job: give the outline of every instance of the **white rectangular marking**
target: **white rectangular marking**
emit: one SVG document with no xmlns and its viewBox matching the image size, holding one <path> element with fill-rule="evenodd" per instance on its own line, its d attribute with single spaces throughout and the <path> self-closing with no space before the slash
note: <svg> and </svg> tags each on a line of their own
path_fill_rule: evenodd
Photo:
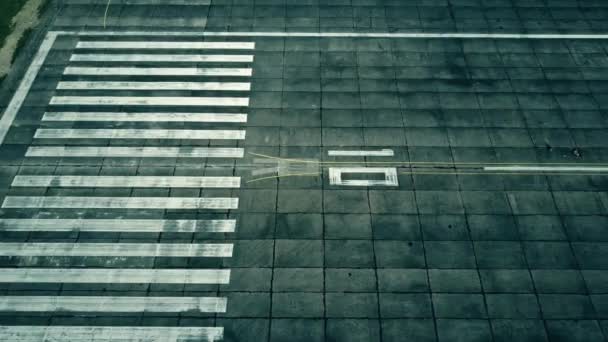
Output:
<svg viewBox="0 0 608 342">
<path fill-rule="evenodd" d="M 512 166 L 483 166 L 484 171 L 495 171 L 518 172 L 599 172 L 608 172 L 608 167 L 579 166 L 519 166 L 516 165 Z"/>
<path fill-rule="evenodd" d="M 152 67 L 148 68 L 142 67 L 66 67 L 64 71 L 64 75 L 96 75 L 101 76 L 112 75 L 163 76 L 228 76 L 247 77 L 252 75 L 252 68 L 163 68 L 158 68 Z"/>
<path fill-rule="evenodd" d="M 398 186 L 398 178 L 396 168 L 378 168 L 356 167 L 349 167 L 345 168 L 329 168 L 329 179 L 331 185 L 352 186 Z M 341 176 L 345 173 L 356 174 L 364 174 L 375 173 L 384 174 L 385 178 L 384 180 L 343 180 Z"/>
<path fill-rule="evenodd" d="M 21 81 L 16 91 L 5 110 L 0 119 L 0 145 L 2 144 L 14 120 L 31 88 L 48 54 L 56 40 L 58 34 L 53 32 L 49 32 L 42 43 Z"/>
<path fill-rule="evenodd" d="M 120 297 L 114 296 L 0 296 L 0 311 L 5 312 L 101 312 L 105 313 L 112 312 L 118 313 L 169 312 L 173 313 L 184 312 L 213 313 L 226 313 L 227 301 L 225 297 L 144 297 L 124 296 Z"/>
<path fill-rule="evenodd" d="M 132 90 L 136 91 L 157 90 L 173 90 L 196 91 L 250 91 L 250 83 L 246 82 L 121 82 L 99 81 L 63 81 L 58 84 L 57 89 L 62 90 Z"/>
<path fill-rule="evenodd" d="M 0 219 L 0 231 L 42 231 L 65 232 L 99 232 L 152 233 L 163 232 L 192 233 L 196 232 L 209 233 L 231 233 L 235 231 L 236 225 L 236 220 L 232 219 L 218 220 L 160 220 L 146 219 L 142 220 L 124 219 L 16 219 Z"/>
<path fill-rule="evenodd" d="M 97 326 L 0 326 L 0 340 L 4 341 L 23 342 L 61 342 L 65 341 L 84 342 L 116 342 L 120 341 L 141 342 L 179 342 L 190 341 L 213 342 L 223 340 L 223 327 L 143 327 L 139 326 L 135 327 Z"/>
<path fill-rule="evenodd" d="M 0 256 L 17 257 L 54 256 L 77 257 L 231 257 L 233 252 L 233 244 L 188 244 L 172 243 L 160 244 L 138 243 L 0 243 Z"/>
<path fill-rule="evenodd" d="M 170 188 L 236 188 L 240 187 L 240 177 L 197 177 L 175 176 L 34 176 L 18 175 L 13 179 L 12 186 L 19 187 L 123 187 Z"/>
<path fill-rule="evenodd" d="M 3 203 L 2 208 L 74 208 L 93 209 L 97 208 L 102 209 L 185 209 L 238 209 L 238 198 L 224 198 L 220 197 L 212 198 L 161 197 L 74 197 L 52 196 L 7 196 Z"/>
<path fill-rule="evenodd" d="M 386 157 L 390 157 L 394 156 L 394 151 L 390 149 L 384 149 L 380 150 L 373 151 L 357 150 L 359 151 L 353 150 L 329 150 L 328 153 L 329 156 L 367 156 Z"/>
<path fill-rule="evenodd" d="M 230 63 L 251 63 L 254 59 L 254 55 L 215 55 L 181 54 L 177 55 L 167 54 L 73 54 L 69 60 L 73 62 L 182 62 L 205 63 L 211 62 Z"/>
<path fill-rule="evenodd" d="M 213 123 L 247 123 L 247 114 L 217 113 L 152 113 L 144 112 L 140 113 L 128 112 L 48 112 L 43 115 L 42 121 L 80 121 L 103 122 L 109 121 L 124 122 L 190 122 Z"/>
<path fill-rule="evenodd" d="M 106 269 L 89 269 L 33 268 L 0 268 L 0 283 L 130 283 L 145 284 L 152 283 L 175 284 L 228 284 L 230 279 L 230 270 L 218 269 Z"/>
<path fill-rule="evenodd" d="M 241 148 L 218 148 L 196 147 L 92 147 L 70 146 L 30 146 L 26 153 L 26 157 L 104 157 L 137 158 L 151 157 L 160 158 L 242 158 L 245 151 Z"/>
<path fill-rule="evenodd" d="M 88 105 L 101 106 L 223 106 L 236 106 L 247 107 L 249 104 L 249 98 L 245 97 L 153 97 L 112 96 L 111 96 L 53 96 L 50 102 L 51 105 L 75 105 L 84 106 Z"/>
<path fill-rule="evenodd" d="M 35 134 L 34 138 L 39 139 L 165 139 L 188 140 L 245 140 L 245 130 L 195 130 L 177 129 L 173 130 L 169 129 L 38 129 Z"/>
<path fill-rule="evenodd" d="M 255 43 L 251 42 L 180 42 L 128 41 L 79 41 L 76 46 L 77 49 L 159 49 L 182 50 L 186 49 L 190 50 L 207 49 L 232 49 L 253 50 L 255 47 Z"/>
</svg>

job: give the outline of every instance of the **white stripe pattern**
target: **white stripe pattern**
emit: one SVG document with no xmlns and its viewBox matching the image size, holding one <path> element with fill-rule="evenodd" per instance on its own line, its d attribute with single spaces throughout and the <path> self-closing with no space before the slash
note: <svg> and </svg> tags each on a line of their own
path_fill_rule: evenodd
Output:
<svg viewBox="0 0 608 342">
<path fill-rule="evenodd" d="M 73 62 L 181 62 L 204 63 L 214 62 L 227 63 L 251 63 L 254 59 L 254 55 L 205 55 L 183 54 L 176 55 L 170 54 L 73 54 L 69 60 Z"/>
<path fill-rule="evenodd" d="M 40 139 L 156 139 L 211 140 L 245 140 L 245 130 L 197 130 L 177 129 L 173 130 L 167 129 L 38 129 L 33 138 Z"/>
<path fill-rule="evenodd" d="M 172 284 L 228 284 L 230 279 L 230 270 L 183 269 L 72 269 L 50 268 L 0 268 L 0 283 L 112 283 L 149 284 L 153 283 Z"/>
<path fill-rule="evenodd" d="M 147 42 L 141 41 L 79 41 L 76 46 L 77 49 L 151 49 L 189 50 L 208 49 L 217 49 L 228 50 L 232 49 L 249 50 L 253 50 L 256 44 L 252 42 L 155 42 L 151 41 Z"/>
<path fill-rule="evenodd" d="M 233 252 L 233 245 L 216 243 L 214 244 L 191 244 L 169 243 L 159 244 L 137 243 L 0 243 L 0 256 L 32 257 L 36 256 L 95 257 L 231 257 Z"/>
<path fill-rule="evenodd" d="M 119 341 L 140 342 L 179 342 L 190 341 L 213 342 L 223 340 L 223 328 L 219 327 L 116 327 L 92 326 L 0 326 L 0 340 L 4 341 L 25 342 L 58 342 L 63 341 L 86 342 L 115 342 Z"/>
<path fill-rule="evenodd" d="M 155 68 L 133 67 L 66 67 L 64 71 L 64 75 L 83 75 L 102 76 L 115 75 L 130 76 L 134 75 L 139 76 L 224 76 L 247 77 L 252 76 L 252 69 L 248 68 Z"/>
<path fill-rule="evenodd" d="M 218 148 L 196 147 L 93 147 L 71 146 L 30 146 L 26 153 L 26 157 L 108 157 L 131 158 L 143 158 L 147 157 L 164 158 L 242 158 L 244 154 L 243 148 Z"/>
<path fill-rule="evenodd" d="M 106 313 L 113 312 L 132 313 L 154 312 L 177 313 L 181 312 L 214 313 L 226 313 L 227 302 L 226 298 L 220 297 L 138 297 L 92 296 L 0 296 L 0 312 L 45 312 L 49 311 L 58 312 L 102 312 Z"/>
<path fill-rule="evenodd" d="M 245 97 L 152 97 L 115 96 L 114 96 L 53 96 L 50 102 L 51 105 L 75 105 L 84 106 L 88 105 L 101 106 L 185 106 L 189 107 L 196 106 L 239 107 L 247 107 L 249 104 L 249 98 Z"/>
<path fill-rule="evenodd" d="M 174 188 L 238 188 L 240 185 L 240 177 L 208 177 L 160 176 L 34 176 L 16 175 L 11 186 L 22 187 L 119 187 Z"/>
<path fill-rule="evenodd" d="M 2 204 L 2 208 L 71 208 L 94 209 L 201 209 L 213 209 L 217 210 L 238 208 L 238 198 L 208 198 L 164 197 L 93 197 L 41 196 L 7 196 Z"/>
<path fill-rule="evenodd" d="M 151 90 L 172 90 L 195 91 L 250 91 L 250 83 L 244 82 L 116 82 L 94 81 L 63 81 L 58 84 L 57 89 L 60 90 L 138 90 L 142 91 Z"/>
<path fill-rule="evenodd" d="M 212 123 L 247 123 L 247 114 L 217 113 L 151 113 L 145 112 L 139 113 L 129 112 L 131 113 L 123 112 L 46 112 L 41 121 L 79 121 L 102 122 L 110 122 L 114 121 L 119 122 L 189 122 Z"/>
<path fill-rule="evenodd" d="M 108 219 L 0 219 L 0 231 L 35 231 L 70 232 L 123 232 L 144 233 L 148 232 L 153 233 L 161 232 L 190 233 L 198 232 L 213 233 L 231 233 L 235 231 L 236 225 L 236 220 L 232 219 L 220 220 L 156 220 L 150 219 L 144 220 L 122 219 L 118 220 Z"/>
</svg>

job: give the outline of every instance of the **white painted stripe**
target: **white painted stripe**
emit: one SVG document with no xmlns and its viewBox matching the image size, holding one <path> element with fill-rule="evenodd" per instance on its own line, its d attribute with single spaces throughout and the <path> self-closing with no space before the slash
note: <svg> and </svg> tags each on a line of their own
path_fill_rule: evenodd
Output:
<svg viewBox="0 0 608 342">
<path fill-rule="evenodd" d="M 123 187 L 170 188 L 236 188 L 240 187 L 240 177 L 197 177 L 175 176 L 36 176 L 16 175 L 11 186 L 20 187 Z"/>
<path fill-rule="evenodd" d="M 63 81 L 58 84 L 57 89 L 62 90 L 139 90 L 143 91 L 148 90 L 173 90 L 196 91 L 250 91 L 250 83 L 244 82 L 109 82 L 101 81 L 97 82 L 93 81 Z"/>
<path fill-rule="evenodd" d="M 230 270 L 218 269 L 106 269 L 75 269 L 71 268 L 67 269 L 55 268 L 0 268 L 0 283 L 133 283 L 142 284 L 153 283 L 176 284 L 228 284 L 230 280 Z"/>
<path fill-rule="evenodd" d="M 175 130 L 165 129 L 38 129 L 35 134 L 34 138 L 39 139 L 170 139 L 193 140 L 245 140 L 245 130 L 191 130 L 179 129 Z"/>
<path fill-rule="evenodd" d="M 217 113 L 149 113 L 145 112 L 141 113 L 111 112 L 48 112 L 43 115 L 42 121 L 92 121 L 103 122 L 107 121 L 128 122 L 198 122 L 221 123 L 247 123 L 247 114 Z"/>
<path fill-rule="evenodd" d="M 101 312 L 105 313 L 114 312 L 118 313 L 168 312 L 174 313 L 183 312 L 212 313 L 222 313 L 226 312 L 227 301 L 225 297 L 139 297 L 93 296 L 0 296 L 0 311 L 5 312 Z"/>
<path fill-rule="evenodd" d="M 53 96 L 50 102 L 51 105 L 82 105 L 109 106 L 240 106 L 245 107 L 249 105 L 249 98 L 245 97 L 155 97 L 109 96 Z"/>
<path fill-rule="evenodd" d="M 213 342 L 223 340 L 223 328 L 219 327 L 133 327 L 76 326 L 0 326 L 0 340 L 4 341 L 21 342 L 62 342 L 66 341 L 83 342 L 116 342 L 120 341 L 127 342 L 179 342 L 190 341 Z"/>
<path fill-rule="evenodd" d="M 5 256 L 32 257 L 36 256 L 95 257 L 231 257 L 233 252 L 233 244 L 185 244 L 173 243 L 159 244 L 137 243 L 0 243 L 0 256 Z"/>
<path fill-rule="evenodd" d="M 197 50 L 198 49 L 224 49 L 222 50 L 234 49 L 253 50 L 255 47 L 255 43 L 251 42 L 166 42 L 144 41 L 79 41 L 76 46 L 77 49 L 168 49 L 172 50 L 185 49 Z"/>
<path fill-rule="evenodd" d="M 66 67 L 64 71 L 64 75 L 97 75 L 101 76 L 112 75 L 122 75 L 153 76 L 237 76 L 246 77 L 252 75 L 252 69 L 248 68 L 155 68 L 133 67 Z"/>
<path fill-rule="evenodd" d="M 140 220 L 118 219 L 0 219 L 0 231 L 36 231 L 75 232 L 79 231 L 86 232 L 98 232 L 151 233 L 164 232 L 193 233 L 191 232 L 212 233 L 231 233 L 235 231 L 236 225 L 236 220 L 232 219 L 220 220 L 156 220 L 150 219 Z"/>
<path fill-rule="evenodd" d="M 205 55 L 183 54 L 176 55 L 172 54 L 73 54 L 69 60 L 73 62 L 183 62 L 204 63 L 209 62 L 232 63 L 251 63 L 254 59 L 254 55 Z"/>
<path fill-rule="evenodd" d="M 484 166 L 483 169 L 485 171 L 496 171 L 519 172 L 524 172 L 528 171 L 539 172 L 608 172 L 608 167 L 577 166 L 519 166 L 515 165 L 513 166 Z"/>
<path fill-rule="evenodd" d="M 196 147 L 92 147 L 70 146 L 30 146 L 26 153 L 26 157 L 127 157 L 136 158 L 145 157 L 168 158 L 242 158 L 245 151 L 241 148 L 218 148 Z"/>
<path fill-rule="evenodd" d="M 45 60 L 57 37 L 57 33 L 49 32 L 46 36 L 39 49 L 32 61 L 18 87 L 15 93 L 11 99 L 6 109 L 2 114 L 0 120 L 0 145 L 2 144 L 11 126 L 25 99 Z"/>
<path fill-rule="evenodd" d="M 390 149 L 383 149 L 381 150 L 371 151 L 357 150 L 359 151 L 353 150 L 329 150 L 328 153 L 329 156 L 366 156 L 389 157 L 394 156 L 394 151 Z"/>
<path fill-rule="evenodd" d="M 397 33 L 381 32 L 287 32 L 283 31 L 263 32 L 246 32 L 242 31 L 224 32 L 198 31 L 199 32 L 187 31 L 80 31 L 53 31 L 59 34 L 83 36 L 127 36 L 190 37 L 201 37 L 205 36 L 210 37 L 316 37 L 389 38 L 410 38 L 433 39 L 548 39 L 573 40 L 571 39 L 584 40 L 588 39 L 595 40 L 599 40 L 608 39 L 608 34 L 603 33 L 593 34 L 558 34 L 548 33 L 530 34 L 508 33 L 488 33 L 438 32 L 434 33 L 412 32 Z"/>
<path fill-rule="evenodd" d="M 238 198 L 226 198 L 222 197 L 210 198 L 165 197 L 74 197 L 52 196 L 7 196 L 3 203 L 2 208 L 54 208 L 113 209 L 223 209 L 238 209 Z"/>
<path fill-rule="evenodd" d="M 329 168 L 329 179 L 331 185 L 348 186 L 398 186 L 398 178 L 396 168 L 381 168 L 359 167 L 346 167 L 342 168 Z M 385 180 L 367 180 L 363 179 L 359 180 L 354 179 L 352 180 L 343 180 L 342 177 L 344 173 L 355 174 L 361 174 L 380 173 L 385 175 Z"/>
</svg>

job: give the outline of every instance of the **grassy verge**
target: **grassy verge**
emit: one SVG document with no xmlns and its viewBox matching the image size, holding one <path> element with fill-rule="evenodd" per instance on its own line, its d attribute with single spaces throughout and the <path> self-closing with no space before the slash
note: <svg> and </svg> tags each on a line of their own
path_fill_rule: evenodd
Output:
<svg viewBox="0 0 608 342">
<path fill-rule="evenodd" d="M 0 0 L 0 47 L 3 46 L 6 38 L 10 33 L 13 27 L 12 23 L 12 19 L 19 11 L 23 6 L 27 0 Z"/>
</svg>

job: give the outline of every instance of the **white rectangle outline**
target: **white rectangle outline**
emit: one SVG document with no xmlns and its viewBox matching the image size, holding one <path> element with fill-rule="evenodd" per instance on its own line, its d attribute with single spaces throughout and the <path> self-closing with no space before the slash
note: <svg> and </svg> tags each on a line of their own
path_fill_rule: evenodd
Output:
<svg viewBox="0 0 608 342">
<path fill-rule="evenodd" d="M 375 151 L 367 150 L 328 150 L 328 156 L 345 156 L 352 157 L 359 156 L 390 157 L 394 156 L 394 151 L 391 149 L 383 149 L 379 150 L 373 150 Z"/>
<path fill-rule="evenodd" d="M 329 167 L 329 177 L 330 185 L 343 186 L 398 186 L 398 177 L 396 168 L 385 168 L 363 167 L 345 167 L 337 168 Z M 366 174 L 364 173 L 381 173 L 385 175 L 385 180 L 342 180 L 342 173 Z"/>
</svg>

